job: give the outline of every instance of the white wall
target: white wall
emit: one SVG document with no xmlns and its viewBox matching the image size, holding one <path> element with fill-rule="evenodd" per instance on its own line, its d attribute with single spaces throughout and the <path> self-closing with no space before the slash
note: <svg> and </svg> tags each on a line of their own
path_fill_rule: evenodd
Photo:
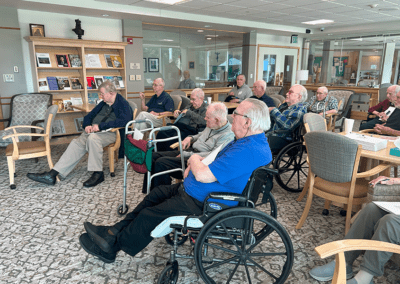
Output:
<svg viewBox="0 0 400 284">
<path fill-rule="evenodd" d="M 33 92 L 34 88 L 32 78 L 33 71 L 31 68 L 29 45 L 27 41 L 23 37 L 30 36 L 29 23 L 42 24 L 45 26 L 45 37 L 58 38 L 77 39 L 77 35 L 72 30 L 75 26 L 75 19 L 79 19 L 85 34 L 81 37 L 85 40 L 122 41 L 122 24 L 121 20 L 102 18 L 88 17 L 46 12 L 40 12 L 28 10 L 18 10 L 19 25 L 21 30 L 22 44 L 25 72 L 28 92 Z"/>
</svg>

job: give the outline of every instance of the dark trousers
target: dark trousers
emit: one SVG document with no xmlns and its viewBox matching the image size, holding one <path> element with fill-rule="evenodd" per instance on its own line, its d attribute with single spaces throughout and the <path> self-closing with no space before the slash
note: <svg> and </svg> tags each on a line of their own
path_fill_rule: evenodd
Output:
<svg viewBox="0 0 400 284">
<path fill-rule="evenodd" d="M 282 149 L 287 145 L 291 143 L 291 141 L 287 140 L 284 138 L 276 136 L 268 135 L 267 134 L 268 141 L 272 154 L 276 155 L 277 154 L 278 154 L 281 149 Z"/>
<path fill-rule="evenodd" d="M 167 125 L 172 125 L 178 127 L 180 131 L 181 140 L 183 140 L 188 136 L 197 134 L 198 132 L 196 129 L 184 123 L 180 123 L 179 121 L 175 123 L 177 124 L 169 124 Z M 178 139 L 168 141 L 164 142 L 158 142 L 157 145 L 157 151 L 169 151 L 173 150 L 169 147 L 174 143 L 178 142 Z M 161 131 L 157 134 L 156 139 L 162 139 L 172 137 L 177 135 L 176 131 L 174 130 L 164 130 L 166 131 Z"/>
<path fill-rule="evenodd" d="M 134 256 L 145 248 L 153 239 L 150 235 L 151 232 L 156 226 L 169 217 L 173 216 L 190 215 L 201 215 L 203 203 L 186 194 L 181 183 L 172 185 L 157 187 L 145 197 L 141 203 L 121 221 L 113 226 L 120 231 L 117 236 L 117 247 L 132 256 Z"/>
<path fill-rule="evenodd" d="M 180 151 L 174 150 L 176 151 L 153 152 L 152 159 L 152 168 L 151 173 L 153 174 L 172 169 L 181 168 L 181 158 L 175 157 L 180 154 Z M 171 176 L 177 179 L 182 179 L 183 177 L 181 172 L 174 172 L 170 174 L 166 174 L 154 177 L 151 184 L 150 189 L 152 189 L 160 185 L 171 185 Z M 147 172 L 144 177 L 142 192 L 147 193 Z M 188 158 L 184 158 L 185 166 L 186 168 Z"/>
<path fill-rule="evenodd" d="M 379 117 L 377 117 L 364 123 L 360 125 L 360 126 L 359 130 L 372 129 L 374 128 L 376 124 L 383 124 L 384 122 L 380 120 L 379 121 Z"/>
</svg>

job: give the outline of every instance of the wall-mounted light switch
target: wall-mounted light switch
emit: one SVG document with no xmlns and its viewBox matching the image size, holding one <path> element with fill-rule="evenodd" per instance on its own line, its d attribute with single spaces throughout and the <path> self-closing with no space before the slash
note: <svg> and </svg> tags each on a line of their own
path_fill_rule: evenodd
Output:
<svg viewBox="0 0 400 284">
<path fill-rule="evenodd" d="M 130 81 L 135 81 L 135 75 L 130 75 L 129 78 Z"/>
<path fill-rule="evenodd" d="M 14 75 L 12 74 L 3 74 L 3 78 L 4 82 L 14 82 Z"/>
</svg>

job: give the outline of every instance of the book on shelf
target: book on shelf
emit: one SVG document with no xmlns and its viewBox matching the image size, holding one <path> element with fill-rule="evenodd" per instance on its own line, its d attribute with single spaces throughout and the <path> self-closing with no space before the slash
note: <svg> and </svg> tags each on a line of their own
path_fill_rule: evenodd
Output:
<svg viewBox="0 0 400 284">
<path fill-rule="evenodd" d="M 57 82 L 59 90 L 71 90 L 71 86 L 70 85 L 69 78 L 67 77 L 59 76 L 55 77 L 57 78 Z"/>
<path fill-rule="evenodd" d="M 71 97 L 71 102 L 73 106 L 82 106 L 83 104 L 82 98 L 80 97 Z M 72 109 L 75 111 L 80 111 L 80 109 L 74 108 Z"/>
<path fill-rule="evenodd" d="M 48 83 L 46 78 L 40 78 L 38 79 L 39 91 L 45 91 L 49 90 L 49 88 Z"/>
<path fill-rule="evenodd" d="M 92 76 L 90 77 L 86 77 L 87 85 L 87 89 L 96 89 L 96 85 L 94 79 L 94 77 Z"/>
<path fill-rule="evenodd" d="M 96 85 L 96 86 L 98 90 L 100 86 L 103 82 L 103 76 L 94 76 L 94 78 Z"/>
<path fill-rule="evenodd" d="M 55 57 L 56 55 L 57 65 L 59 67 L 70 67 L 69 61 L 66 54 L 56 54 Z"/>
<path fill-rule="evenodd" d="M 100 68 L 102 67 L 100 59 L 99 54 L 85 54 L 85 55 L 86 68 Z"/>
<path fill-rule="evenodd" d="M 104 54 L 106 64 L 108 68 L 114 68 L 114 66 L 112 62 L 111 56 L 108 54 Z"/>
<path fill-rule="evenodd" d="M 57 78 L 55 77 L 47 77 L 48 87 L 49 85 L 49 90 L 59 90 L 58 84 L 57 82 Z"/>
<path fill-rule="evenodd" d="M 114 76 L 103 76 L 103 82 L 108 81 L 106 80 L 113 82 L 114 78 Z"/>
<path fill-rule="evenodd" d="M 125 88 L 124 83 L 122 76 L 116 76 L 119 83 L 120 88 Z"/>
<path fill-rule="evenodd" d="M 72 106 L 72 101 L 70 100 L 63 100 L 64 108 L 65 111 L 74 111 L 73 107 Z"/>
<path fill-rule="evenodd" d="M 63 120 L 61 119 L 59 120 L 54 120 L 52 127 L 52 135 L 63 134 L 67 133 L 66 132 Z"/>
<path fill-rule="evenodd" d="M 64 106 L 63 101 L 62 99 L 53 99 L 53 105 L 58 105 L 58 112 L 62 112 L 64 110 Z"/>
<path fill-rule="evenodd" d="M 52 67 L 50 58 L 49 53 L 36 53 L 37 62 L 37 66 L 40 67 Z"/>
<path fill-rule="evenodd" d="M 74 118 L 75 125 L 77 133 L 78 132 L 83 132 L 83 130 L 84 130 L 82 126 L 83 124 L 83 119 L 85 118 L 81 117 L 77 117 L 79 118 Z"/>
<path fill-rule="evenodd" d="M 70 54 L 68 55 L 71 67 L 82 67 L 82 63 L 80 58 L 78 54 Z"/>
<path fill-rule="evenodd" d="M 112 81 L 116 88 L 119 89 L 121 88 L 119 83 L 118 76 L 113 76 L 113 81 Z"/>
<path fill-rule="evenodd" d="M 83 89 L 82 86 L 82 84 L 80 82 L 80 78 L 72 77 L 70 78 L 71 84 L 71 88 L 74 89 Z"/>
<path fill-rule="evenodd" d="M 121 57 L 118 55 L 110 55 L 110 57 L 115 68 L 121 68 L 123 67 L 123 63 Z"/>
<path fill-rule="evenodd" d="M 88 93 L 88 103 L 91 104 L 95 104 L 95 105 L 97 104 L 99 100 L 99 96 L 98 93 Z"/>
</svg>

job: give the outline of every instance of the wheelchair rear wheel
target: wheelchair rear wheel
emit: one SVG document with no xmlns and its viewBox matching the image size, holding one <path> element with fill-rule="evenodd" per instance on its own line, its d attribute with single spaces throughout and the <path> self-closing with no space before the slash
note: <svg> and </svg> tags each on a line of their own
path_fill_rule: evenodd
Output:
<svg viewBox="0 0 400 284">
<path fill-rule="evenodd" d="M 275 175 L 275 179 L 280 186 L 286 190 L 292 192 L 299 192 L 303 189 L 308 173 L 308 165 L 306 161 L 307 157 L 306 148 L 303 144 L 303 142 L 299 141 L 290 144 L 286 146 L 279 152 L 274 161 L 274 168 L 278 170 L 279 174 Z"/>
<path fill-rule="evenodd" d="M 195 263 L 201 277 L 206 283 L 216 283 L 215 279 L 228 279 L 223 283 L 228 283 L 233 279 L 238 280 L 242 283 L 284 283 L 290 273 L 293 263 L 294 253 L 292 243 L 289 236 L 284 228 L 272 217 L 266 213 L 250 208 L 233 208 L 224 211 L 211 218 L 201 230 L 196 242 L 194 252 Z M 257 235 L 265 227 L 270 228 L 269 233 Z"/>
</svg>

